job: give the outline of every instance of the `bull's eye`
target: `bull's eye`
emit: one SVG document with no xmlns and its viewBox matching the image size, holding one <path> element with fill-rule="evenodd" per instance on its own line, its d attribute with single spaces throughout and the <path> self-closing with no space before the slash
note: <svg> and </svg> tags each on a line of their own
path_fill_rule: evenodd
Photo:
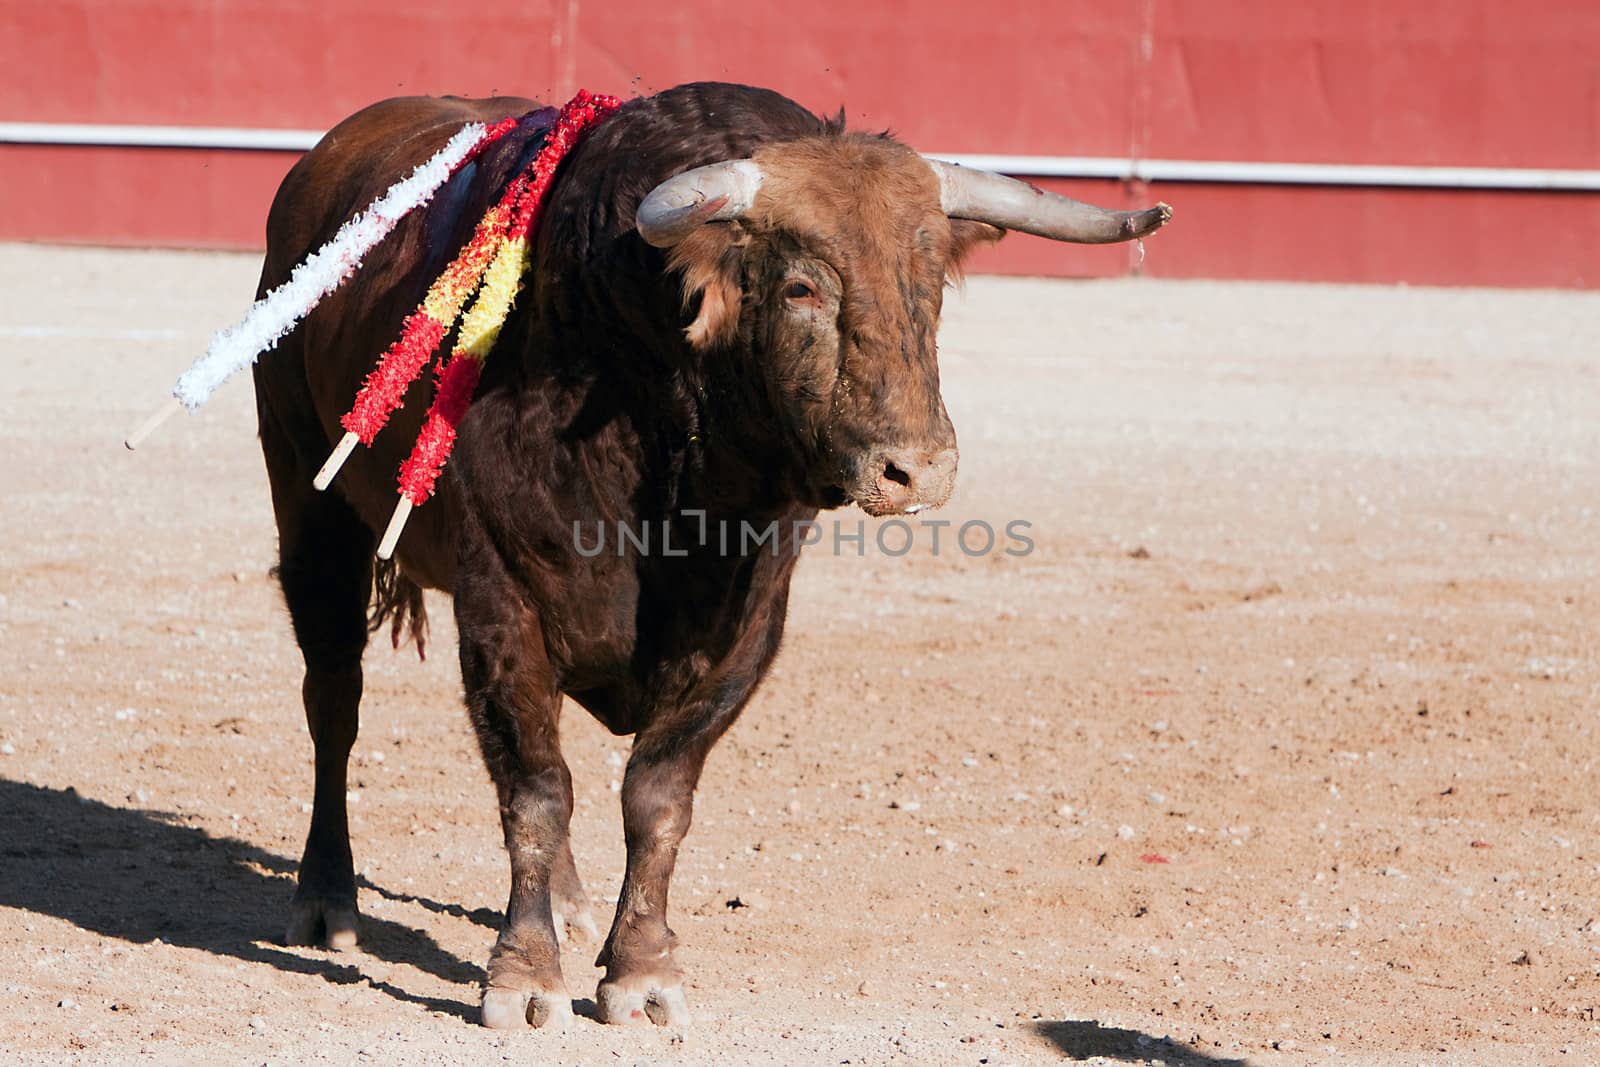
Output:
<svg viewBox="0 0 1600 1067">
<path fill-rule="evenodd" d="M 809 282 L 797 279 L 789 281 L 785 286 L 782 295 L 787 300 L 801 302 L 817 300 L 817 293 L 815 289 Z"/>
</svg>

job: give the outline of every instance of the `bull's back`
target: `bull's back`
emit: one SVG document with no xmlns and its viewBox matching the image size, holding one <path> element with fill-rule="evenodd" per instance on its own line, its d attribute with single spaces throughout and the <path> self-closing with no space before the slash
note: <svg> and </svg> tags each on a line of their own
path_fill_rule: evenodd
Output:
<svg viewBox="0 0 1600 1067">
<path fill-rule="evenodd" d="M 357 272 L 319 305 L 277 349 L 262 356 L 255 373 L 259 409 L 291 443 L 301 475 L 308 481 L 343 432 L 339 422 L 378 357 L 398 335 L 402 320 L 418 305 L 433 277 L 481 214 L 482 206 L 456 195 L 450 204 L 439 203 L 406 217 L 367 257 Z M 291 169 L 279 188 L 268 216 L 265 259 L 258 296 L 282 284 L 304 258 L 330 240 L 344 223 L 438 151 L 468 122 L 493 122 L 539 106 L 521 98 L 469 99 L 409 97 L 375 103 L 338 124 Z M 342 493 L 372 530 L 381 532 L 397 500 L 395 472 L 413 444 L 431 396 L 430 375 L 422 375 L 371 449 L 358 448 L 329 491 Z M 435 498 L 412 515 L 396 555 L 408 573 L 422 584 L 448 589 L 453 579 L 452 515 L 458 507 L 453 482 L 446 475 Z"/>
<path fill-rule="evenodd" d="M 276 193 L 267 221 L 267 256 L 263 281 L 278 284 L 308 254 L 332 236 L 346 220 L 435 153 L 467 122 L 491 123 L 539 106 L 532 101 L 513 97 L 483 99 L 404 97 L 380 101 L 337 123 L 289 172 Z"/>
</svg>

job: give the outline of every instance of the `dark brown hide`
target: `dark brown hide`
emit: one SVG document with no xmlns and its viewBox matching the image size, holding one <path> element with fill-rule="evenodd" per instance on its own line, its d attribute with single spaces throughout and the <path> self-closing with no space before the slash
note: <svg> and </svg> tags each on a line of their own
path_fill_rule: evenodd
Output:
<svg viewBox="0 0 1600 1067">
<path fill-rule="evenodd" d="M 853 499 L 875 515 L 940 504 L 955 477 L 955 438 L 940 397 L 934 342 L 944 285 L 966 247 L 1001 231 L 944 218 L 934 178 L 914 152 L 888 138 L 847 133 L 772 92 L 699 83 L 631 102 L 586 137 L 561 167 L 547 205 L 525 289 L 495 349 L 436 498 L 416 512 L 398 546 L 398 603 L 415 584 L 453 593 L 467 706 L 497 791 L 513 876 L 504 926 L 490 958 L 483 1017 L 494 1026 L 560 1017 L 570 1010 L 559 967 L 558 923 L 585 924 L 589 913 L 566 839 L 572 789 L 557 737 L 562 694 L 571 695 L 614 732 L 636 736 L 621 792 L 629 863 L 614 922 L 599 959 L 607 970 L 597 1000 L 604 1019 L 683 1016 L 681 984 L 665 919 L 669 881 L 705 756 L 751 695 L 778 649 L 794 558 L 792 524 Z M 355 891 L 344 806 L 346 757 L 355 736 L 375 537 L 395 502 L 394 471 L 413 438 L 432 386 L 421 382 L 372 450 L 359 450 L 326 495 L 310 484 L 362 379 L 517 164 L 516 151 L 491 150 L 375 250 L 357 275 L 255 368 L 261 436 L 279 525 L 282 584 L 306 663 L 304 700 L 317 755 L 315 804 L 289 934 L 292 940 L 354 941 Z M 356 211 L 441 146 L 465 122 L 523 113 L 531 102 L 409 99 L 377 104 L 339 125 L 287 177 L 270 212 L 263 293 Z M 666 177 L 709 162 L 756 156 L 770 177 L 755 210 L 740 222 L 709 225 L 668 254 L 644 243 L 632 228 L 637 203 Z M 652 551 L 616 551 L 616 522 L 652 533 Z M 779 545 L 739 546 L 738 531 L 777 521 Z M 575 549 L 574 523 L 590 545 L 605 522 L 613 538 L 597 556 Z M 719 523 L 736 535 L 726 552 L 718 544 Z M 662 529 L 686 555 L 662 552 Z"/>
</svg>

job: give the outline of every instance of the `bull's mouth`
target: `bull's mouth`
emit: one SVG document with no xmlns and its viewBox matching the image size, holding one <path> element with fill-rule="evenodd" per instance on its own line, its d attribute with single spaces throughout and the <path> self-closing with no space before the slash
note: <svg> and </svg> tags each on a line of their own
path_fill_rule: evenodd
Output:
<svg viewBox="0 0 1600 1067">
<path fill-rule="evenodd" d="M 948 500 L 948 493 L 936 500 L 897 503 L 879 496 L 869 495 L 855 496 L 851 498 L 868 516 L 876 518 L 903 515 L 913 515 L 939 508 Z"/>
<path fill-rule="evenodd" d="M 947 502 L 953 488 L 953 480 L 935 488 L 931 493 L 911 493 L 901 484 L 890 479 L 885 486 L 885 480 L 881 478 L 872 483 L 847 494 L 847 498 L 869 516 L 874 518 L 904 515 L 913 515 L 939 508 Z"/>
</svg>

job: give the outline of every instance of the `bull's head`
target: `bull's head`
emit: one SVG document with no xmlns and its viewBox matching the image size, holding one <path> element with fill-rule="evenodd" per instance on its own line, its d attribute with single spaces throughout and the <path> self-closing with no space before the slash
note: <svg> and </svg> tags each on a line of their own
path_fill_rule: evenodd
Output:
<svg viewBox="0 0 1600 1067">
<path fill-rule="evenodd" d="M 927 159 L 886 136 L 832 134 L 768 146 L 750 158 L 717 163 L 681 173 L 656 187 L 639 205 L 636 228 L 648 243 L 670 250 L 670 264 L 683 275 L 686 302 L 700 301 L 687 338 L 701 352 L 730 348 L 753 356 L 782 429 L 802 455 L 820 504 L 855 501 L 870 515 L 910 513 L 943 504 L 953 489 L 958 457 L 955 436 L 940 394 L 935 337 L 946 280 L 957 275 L 963 256 L 978 243 L 997 240 L 1013 229 L 1067 242 L 1100 243 L 1128 240 L 1152 232 L 1171 218 L 1165 204 L 1141 212 L 1106 212 L 1009 178 Z"/>
</svg>

